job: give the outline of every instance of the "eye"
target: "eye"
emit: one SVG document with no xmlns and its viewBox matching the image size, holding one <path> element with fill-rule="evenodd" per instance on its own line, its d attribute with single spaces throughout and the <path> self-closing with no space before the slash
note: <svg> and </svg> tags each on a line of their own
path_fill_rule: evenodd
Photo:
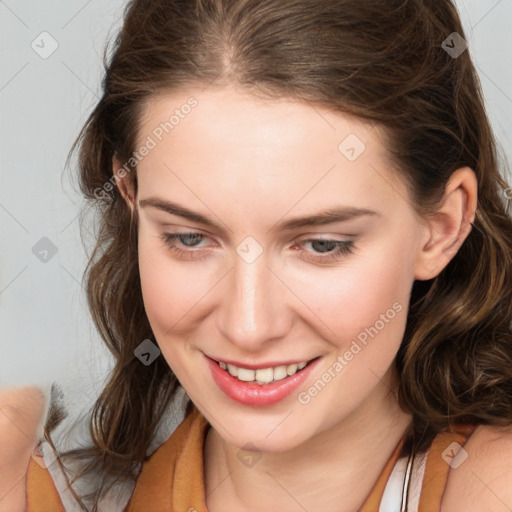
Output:
<svg viewBox="0 0 512 512">
<path fill-rule="evenodd" d="M 347 255 L 353 252 L 353 246 L 354 242 L 351 240 L 344 241 L 331 239 L 315 238 L 317 239 L 306 239 L 299 242 L 299 246 L 309 246 L 313 250 L 305 249 L 300 250 L 305 254 L 304 258 L 317 262 L 323 263 L 338 260 Z M 168 249 L 179 256 L 188 259 L 202 259 L 206 255 L 201 255 L 202 251 L 199 249 L 206 249 L 206 245 L 200 245 L 203 241 L 207 239 L 207 236 L 198 232 L 176 232 L 172 233 L 163 233 L 161 237 Z"/>
<path fill-rule="evenodd" d="M 196 247 L 197 243 L 201 241 L 205 237 L 201 233 L 193 232 L 186 233 L 164 233 L 163 237 L 166 244 L 171 247 L 174 247 L 177 240 L 186 247 Z"/>
<path fill-rule="evenodd" d="M 175 249 L 182 250 L 176 246 L 176 241 L 183 245 L 183 247 L 193 248 L 197 246 L 197 243 L 201 241 L 206 236 L 201 233 L 193 231 L 185 233 L 162 233 L 162 239 L 165 243 L 170 249 Z"/>
<path fill-rule="evenodd" d="M 204 234 L 197 232 L 176 232 L 172 233 L 163 233 L 160 238 L 163 240 L 167 248 L 179 258 L 191 260 L 200 260 L 207 257 L 207 252 L 200 250 L 203 249 L 203 245 L 199 245 L 203 240 L 207 238 Z"/>
<path fill-rule="evenodd" d="M 305 257 L 307 258 L 322 262 L 332 261 L 340 258 L 353 252 L 353 246 L 354 242 L 352 240 L 344 241 L 329 239 L 307 239 L 300 242 L 301 245 L 309 245 L 314 251 L 310 251 L 306 250 L 305 252 L 310 254 Z"/>
</svg>

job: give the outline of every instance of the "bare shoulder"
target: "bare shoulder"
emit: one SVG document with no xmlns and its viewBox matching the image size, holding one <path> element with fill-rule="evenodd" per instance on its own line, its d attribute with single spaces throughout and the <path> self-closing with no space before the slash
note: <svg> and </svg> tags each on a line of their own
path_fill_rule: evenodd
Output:
<svg viewBox="0 0 512 512">
<path fill-rule="evenodd" d="M 467 458 L 456 469 L 451 467 L 442 504 L 442 512 L 480 512 L 484 510 L 488 512 L 510 512 L 512 508 L 512 426 L 502 427 L 480 425 L 475 430 L 466 443 L 463 449 L 467 452 Z"/>
</svg>

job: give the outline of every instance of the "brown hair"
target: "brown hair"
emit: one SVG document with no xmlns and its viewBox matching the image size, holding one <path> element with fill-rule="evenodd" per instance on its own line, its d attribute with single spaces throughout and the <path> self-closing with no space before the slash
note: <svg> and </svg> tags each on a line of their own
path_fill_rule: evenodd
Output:
<svg viewBox="0 0 512 512">
<path fill-rule="evenodd" d="M 512 421 L 512 222 L 506 195 L 507 184 L 499 172 L 496 143 L 486 114 L 480 84 L 468 50 L 454 58 L 441 45 L 454 31 L 465 38 L 457 11 L 451 0 L 320 0 L 132 0 L 126 7 L 124 23 L 109 57 L 106 49 L 103 94 L 75 142 L 72 153 L 79 147 L 80 188 L 99 215 L 97 242 L 86 271 L 87 297 L 93 320 L 116 362 L 104 389 L 94 405 L 90 425 L 93 446 L 62 455 L 84 458 L 83 472 L 100 471 L 104 478 L 94 500 L 116 479 L 136 478 L 136 470 L 143 461 L 157 426 L 179 384 L 162 356 L 146 367 L 133 354 L 143 339 L 155 339 L 143 307 L 137 260 L 137 224 L 116 186 L 105 186 L 112 178 L 112 156 L 128 163 L 134 152 L 141 111 L 152 96 L 201 84 L 236 84 L 257 95 L 304 100 L 367 120 L 384 128 L 394 163 L 409 186 L 414 206 L 424 215 L 434 210 L 451 175 L 459 167 L 470 166 L 478 180 L 478 211 L 471 232 L 456 255 L 436 279 L 414 283 L 405 335 L 395 361 L 399 376 L 398 397 L 401 408 L 413 414 L 412 438 L 418 450 L 427 449 L 436 433 L 453 423 L 511 425 Z M 131 164 L 126 179 L 136 187 L 136 164 Z"/>
</svg>

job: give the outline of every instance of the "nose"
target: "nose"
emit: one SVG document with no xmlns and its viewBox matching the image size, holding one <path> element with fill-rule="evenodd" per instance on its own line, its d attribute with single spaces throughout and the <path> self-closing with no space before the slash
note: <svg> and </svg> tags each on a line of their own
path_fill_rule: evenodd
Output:
<svg viewBox="0 0 512 512">
<path fill-rule="evenodd" d="M 261 352 L 267 345 L 285 336 L 291 327 L 293 316 L 291 311 L 286 302 L 286 288 L 282 283 L 267 266 L 267 259 L 264 252 L 257 260 L 249 263 L 237 255 L 234 262 L 234 267 L 225 278 L 217 310 L 217 326 L 222 336 L 246 352 Z"/>
</svg>

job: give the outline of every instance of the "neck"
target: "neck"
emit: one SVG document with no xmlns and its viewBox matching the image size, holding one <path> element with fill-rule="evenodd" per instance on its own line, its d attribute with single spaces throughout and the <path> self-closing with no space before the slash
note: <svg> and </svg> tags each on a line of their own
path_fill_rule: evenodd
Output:
<svg viewBox="0 0 512 512">
<path fill-rule="evenodd" d="M 353 512 L 359 509 L 369 494 L 384 466 L 411 423 L 411 416 L 400 409 L 393 394 L 387 385 L 379 385 L 365 401 L 345 419 L 329 429 L 318 434 L 291 450 L 278 453 L 266 453 L 255 465 L 248 467 L 242 463 L 237 456 L 239 448 L 228 443 L 211 427 L 208 432 L 205 444 L 205 487 L 209 512 L 236 512 L 271 510 L 290 512 L 302 509 L 329 512 Z"/>
</svg>

